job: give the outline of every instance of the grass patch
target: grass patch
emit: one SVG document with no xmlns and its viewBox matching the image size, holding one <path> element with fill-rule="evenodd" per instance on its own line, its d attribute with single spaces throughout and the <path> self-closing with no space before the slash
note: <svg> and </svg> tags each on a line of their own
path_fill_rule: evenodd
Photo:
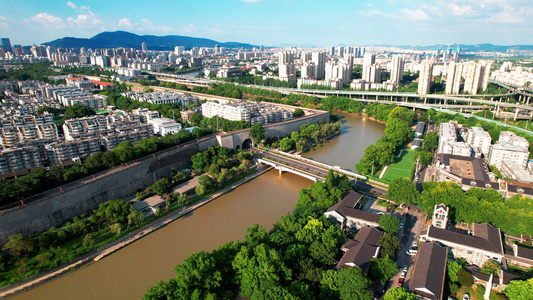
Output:
<svg viewBox="0 0 533 300">
<path fill-rule="evenodd" d="M 462 299 L 464 294 L 468 293 L 470 297 L 470 299 L 480 299 L 478 300 L 484 299 L 485 287 L 481 285 L 478 284 L 471 287 L 461 287 L 461 288 L 457 294 L 456 298 L 458 299 Z M 500 293 L 496 292 L 492 289 L 490 296 L 490 300 L 501 300 Z"/>
<path fill-rule="evenodd" d="M 386 207 L 390 204 L 389 203 L 383 200 L 379 199 L 378 200 L 376 203 L 376 205 L 384 207 Z"/>
<path fill-rule="evenodd" d="M 394 163 L 390 164 L 383 178 L 386 180 L 391 181 L 395 178 L 400 177 L 406 177 L 411 178 L 414 170 L 416 158 L 416 151 L 409 149 L 404 149 L 404 150 L 400 158 L 394 158 Z"/>
</svg>

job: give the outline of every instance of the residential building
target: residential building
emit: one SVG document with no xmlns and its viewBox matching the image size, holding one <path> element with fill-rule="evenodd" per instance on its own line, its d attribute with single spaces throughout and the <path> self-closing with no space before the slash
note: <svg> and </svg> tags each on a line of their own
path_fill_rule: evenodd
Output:
<svg viewBox="0 0 533 300">
<path fill-rule="evenodd" d="M 380 247 L 378 243 L 384 234 L 384 232 L 372 227 L 366 227 L 360 229 L 354 239 L 349 239 L 342 245 L 341 249 L 344 253 L 337 265 L 337 269 L 358 266 L 364 273 L 368 273 L 371 263 L 371 259 L 379 257 Z"/>
<path fill-rule="evenodd" d="M 444 148 L 448 142 L 456 142 L 457 140 L 456 127 L 454 123 L 450 122 L 451 123 L 441 123 L 439 129 L 439 143 L 437 151 L 437 153 L 442 153 Z"/>
<path fill-rule="evenodd" d="M 9 52 L 13 53 L 12 47 L 11 46 L 10 39 L 8 38 L 1 38 L 1 45 L 5 53 Z"/>
<path fill-rule="evenodd" d="M 189 122 L 193 115 L 194 115 L 195 111 L 191 110 L 187 110 L 185 111 L 181 111 L 180 113 L 180 117 L 183 121 L 184 122 Z"/>
<path fill-rule="evenodd" d="M 529 155 L 529 142 L 525 138 L 517 136 L 515 133 L 508 131 L 502 131 L 500 134 L 499 141 L 491 147 L 488 158 L 488 164 L 494 166 L 499 169 L 501 169 L 504 160 L 508 160 L 518 165 L 522 169 L 526 169 L 528 159 Z"/>
<path fill-rule="evenodd" d="M 443 297 L 445 278 L 447 263 L 448 249 L 434 242 L 429 242 L 420 244 L 411 279 L 409 285 L 409 289 L 416 294 L 419 299 L 436 300 L 440 300 L 444 299 Z"/>
<path fill-rule="evenodd" d="M 292 82 L 296 82 L 296 68 L 294 62 L 294 54 L 290 52 L 280 52 L 279 55 L 278 67 L 279 69 L 279 79 L 282 80 Z"/>
<path fill-rule="evenodd" d="M 420 74 L 418 80 L 418 88 L 417 93 L 420 94 L 426 94 L 430 93 L 430 90 L 432 82 L 433 62 L 429 60 L 424 60 L 420 65 Z"/>
<path fill-rule="evenodd" d="M 148 123 L 149 120 L 153 118 L 159 118 L 160 116 L 159 112 L 157 111 L 152 111 L 147 108 L 139 108 L 132 110 L 132 114 L 139 116 L 141 123 Z"/>
<path fill-rule="evenodd" d="M 421 241 L 438 242 L 446 246 L 453 257 L 466 259 L 469 263 L 483 266 L 484 262 L 490 259 L 503 264 L 504 252 L 502 239 L 500 229 L 487 223 L 480 224 L 475 222 L 472 227 L 472 235 L 469 235 L 430 226 L 420 235 Z"/>
<path fill-rule="evenodd" d="M 405 66 L 404 58 L 402 56 L 398 55 L 394 55 L 392 59 L 392 67 L 390 75 L 390 80 L 395 83 L 399 83 L 403 81 L 403 77 Z"/>
<path fill-rule="evenodd" d="M 446 76 L 446 94 L 459 94 L 462 81 L 462 78 L 463 64 L 461 63 L 450 62 L 447 69 Z"/>
<path fill-rule="evenodd" d="M 209 101 L 202 104 L 202 115 L 209 118 L 217 116 L 233 121 L 239 121 L 241 120 L 250 121 L 251 116 L 249 111 L 243 107 L 236 104 L 231 105 L 227 105 Z"/>
<path fill-rule="evenodd" d="M 314 79 L 321 80 L 325 78 L 325 71 L 326 55 L 324 52 L 320 51 L 314 51 L 311 56 L 311 59 L 314 64 L 314 71 L 315 71 L 313 80 Z"/>
<path fill-rule="evenodd" d="M 83 139 L 99 137 L 108 133 L 107 122 L 107 118 L 103 115 L 97 115 L 88 117 L 78 118 L 65 120 L 65 122 L 63 125 L 63 130 L 65 137 L 65 141 L 72 141 L 78 139 Z"/>
<path fill-rule="evenodd" d="M 367 66 L 364 67 L 364 68 L 362 81 L 363 80 L 366 82 L 373 83 L 377 83 L 381 82 L 381 70 L 379 66 L 375 64 Z"/>
<path fill-rule="evenodd" d="M 367 212 L 357 209 L 360 205 L 360 202 L 362 195 L 353 191 L 347 191 L 342 196 L 342 200 L 329 208 L 324 214 L 327 217 L 331 220 L 340 224 L 343 230 L 358 229 L 366 227 L 379 227 L 379 215 Z"/>
<path fill-rule="evenodd" d="M 79 159 L 84 159 L 95 153 L 100 152 L 100 137 L 94 137 L 90 138 L 72 141 L 58 142 L 46 145 L 47 153 L 50 164 L 60 163 L 68 160 Z"/>
<path fill-rule="evenodd" d="M 180 123 L 178 123 L 171 119 L 167 118 L 150 118 L 152 119 L 148 120 L 148 124 L 152 125 L 153 134 L 157 134 L 161 136 L 164 136 L 168 134 L 172 134 L 176 133 L 180 131 L 182 127 Z"/>
<path fill-rule="evenodd" d="M 489 133 L 484 130 L 480 127 L 472 127 L 471 129 L 467 130 L 466 134 L 462 135 L 465 142 L 472 146 L 477 155 L 480 151 L 487 159 L 492 145 L 492 139 Z"/>
<path fill-rule="evenodd" d="M 473 95 L 476 95 L 480 89 L 483 91 L 487 89 L 490 76 L 490 70 L 492 62 L 488 61 L 475 62 L 471 61 L 466 64 L 464 68 L 466 73 L 465 76 L 464 91 L 469 93 Z"/>
<path fill-rule="evenodd" d="M 25 145 L 25 146 L 0 150 L 0 173 L 3 174 L 17 171 L 18 170 L 30 169 L 43 166 L 46 161 L 46 154 L 42 145 Z"/>
<path fill-rule="evenodd" d="M 490 173 L 484 161 L 478 158 L 439 153 L 436 157 L 436 181 L 450 181 L 455 182 L 461 186 L 463 190 L 467 190 L 473 187 L 484 189 L 489 188 L 500 190 L 500 186 L 496 180 L 496 176 L 494 174 Z"/>
<path fill-rule="evenodd" d="M 217 71 L 216 76 L 218 78 L 232 78 L 237 77 L 242 75 L 242 70 L 238 67 L 225 65 Z"/>
</svg>

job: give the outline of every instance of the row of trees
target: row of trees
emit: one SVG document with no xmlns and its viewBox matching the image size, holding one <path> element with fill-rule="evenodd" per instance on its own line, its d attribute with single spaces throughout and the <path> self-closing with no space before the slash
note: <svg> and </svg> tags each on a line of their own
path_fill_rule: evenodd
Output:
<svg viewBox="0 0 533 300">
<path fill-rule="evenodd" d="M 53 76 L 73 74 L 94 75 L 92 76 L 106 75 L 111 76 L 115 72 L 95 67 L 70 67 L 59 70 L 58 69 L 52 70 L 52 63 L 23 63 L 21 69 L 11 69 L 7 72 L 4 68 L 0 69 L 0 80 L 17 80 L 21 81 L 30 80 L 38 80 L 50 83 L 54 83 L 47 76 Z"/>
<path fill-rule="evenodd" d="M 372 293 L 368 290 L 371 280 L 357 267 L 336 271 L 330 268 L 340 256 L 339 246 L 344 242 L 344 236 L 339 226 L 331 223 L 323 214 L 325 207 L 339 200 L 342 192 L 352 187 L 346 178 L 330 173 L 325 182 L 316 182 L 310 189 L 320 192 L 320 196 L 309 191 L 299 193 L 302 195 L 293 213 L 283 217 L 276 223 L 271 231 L 267 232 L 263 227 L 255 225 L 247 230 L 247 234 L 242 242 L 229 242 L 210 253 L 202 252 L 192 255 L 182 264 L 176 267 L 176 277 L 166 282 L 161 281 L 147 291 L 143 299 L 199 299 L 234 298 L 237 289 L 241 296 L 253 299 L 371 299 Z"/>
<path fill-rule="evenodd" d="M 365 148 L 364 155 L 360 161 L 355 166 L 358 173 L 363 174 L 369 174 L 374 170 L 380 170 L 393 160 L 394 156 L 407 140 L 412 139 L 413 133 L 409 126 L 413 119 L 414 113 L 406 108 L 389 105 L 374 103 L 366 106 L 365 112 L 368 116 L 373 117 L 381 121 L 386 121 L 387 123 L 384 136 L 379 139 L 376 143 Z"/>
<path fill-rule="evenodd" d="M 300 127 L 299 131 L 295 131 L 291 133 L 291 135 L 284 138 L 279 141 L 279 145 L 282 151 L 288 151 L 295 148 L 298 151 L 303 151 L 308 143 L 312 141 L 316 143 L 322 139 L 336 132 L 340 131 L 341 126 L 341 122 L 334 123 L 330 123 L 308 124 L 309 123 L 304 124 Z"/>
</svg>

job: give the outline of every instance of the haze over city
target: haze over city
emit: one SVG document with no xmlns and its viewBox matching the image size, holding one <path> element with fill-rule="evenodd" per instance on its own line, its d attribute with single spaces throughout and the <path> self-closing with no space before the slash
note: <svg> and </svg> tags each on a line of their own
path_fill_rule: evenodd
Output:
<svg viewBox="0 0 533 300">
<path fill-rule="evenodd" d="M 351 45 L 424 45 L 461 43 L 465 44 L 490 43 L 504 45 L 533 44 L 533 36 L 526 34 L 528 29 L 533 28 L 533 4 L 528 0 L 507 0 L 427 1 L 423 0 L 403 1 L 388 0 L 366 1 L 323 1 L 277 0 L 179 1 L 170 3 L 134 2 L 121 0 L 115 1 L 51 1 L 5 0 L 0 4 L 0 32 L 9 33 L 14 43 L 25 45 L 39 44 L 67 36 L 89 38 L 100 32 L 122 30 L 139 34 L 168 35 L 181 35 L 208 38 L 223 42 L 235 41 L 268 46 L 323 46 L 344 44 Z"/>
</svg>

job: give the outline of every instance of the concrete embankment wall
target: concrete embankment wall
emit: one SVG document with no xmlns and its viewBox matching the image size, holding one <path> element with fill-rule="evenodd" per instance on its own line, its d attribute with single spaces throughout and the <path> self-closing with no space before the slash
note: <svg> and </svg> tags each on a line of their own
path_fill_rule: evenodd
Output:
<svg viewBox="0 0 533 300">
<path fill-rule="evenodd" d="M 68 184 L 62 187 L 62 192 L 57 188 L 35 196 L 24 205 L 0 213 L 0 244 L 5 244 L 8 236 L 20 233 L 27 234 L 38 234 L 52 227 L 58 227 L 66 221 L 82 214 L 90 212 L 95 209 L 102 203 L 110 200 L 123 198 L 135 193 L 138 188 L 147 187 L 162 177 L 169 176 L 174 172 L 191 166 L 191 156 L 212 146 L 219 145 L 234 149 L 241 148 L 244 141 L 249 138 L 248 129 L 236 132 L 204 138 L 196 142 L 189 142 L 187 147 L 168 149 L 135 161 L 123 166 L 95 174 L 94 179 L 90 176 Z M 329 113 L 320 112 L 313 115 L 282 123 L 268 125 L 265 129 L 265 137 L 285 136 L 298 129 L 303 123 L 329 122 Z"/>
</svg>

